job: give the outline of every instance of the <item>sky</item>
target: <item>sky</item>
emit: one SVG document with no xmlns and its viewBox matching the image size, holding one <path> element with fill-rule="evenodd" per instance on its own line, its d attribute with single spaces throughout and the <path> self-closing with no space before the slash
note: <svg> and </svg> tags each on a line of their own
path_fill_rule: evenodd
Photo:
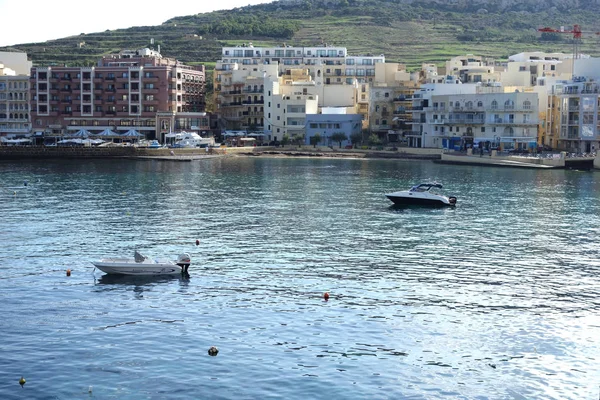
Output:
<svg viewBox="0 0 600 400">
<path fill-rule="evenodd" d="M 92 33 L 138 26 L 146 26 L 159 25 L 170 18 L 252 5 L 271 2 L 271 0 L 178 0 L 173 3 L 168 3 L 134 0 L 103 0 L 95 2 L 76 0 L 56 0 L 52 1 L 36 0 L 29 1 L 17 0 L 0 0 L 0 46 L 5 46 L 57 39 L 84 33 Z"/>
</svg>

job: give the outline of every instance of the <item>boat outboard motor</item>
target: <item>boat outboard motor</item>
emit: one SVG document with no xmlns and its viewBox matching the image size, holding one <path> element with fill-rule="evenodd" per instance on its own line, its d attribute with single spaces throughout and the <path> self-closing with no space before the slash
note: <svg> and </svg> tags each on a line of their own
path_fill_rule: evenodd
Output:
<svg viewBox="0 0 600 400">
<path fill-rule="evenodd" d="M 182 273 L 187 274 L 188 274 L 188 269 L 191 263 L 190 255 L 187 253 L 183 253 L 178 256 L 177 265 L 178 265 L 183 268 L 182 269 Z"/>
</svg>

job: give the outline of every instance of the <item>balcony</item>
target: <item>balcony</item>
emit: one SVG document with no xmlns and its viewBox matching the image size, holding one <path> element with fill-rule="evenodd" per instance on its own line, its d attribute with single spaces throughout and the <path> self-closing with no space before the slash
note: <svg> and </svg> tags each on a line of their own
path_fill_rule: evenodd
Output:
<svg viewBox="0 0 600 400">
<path fill-rule="evenodd" d="M 480 124 L 484 124 L 486 120 L 482 117 L 478 118 L 451 118 L 448 120 L 448 124 L 467 125 Z"/>
</svg>

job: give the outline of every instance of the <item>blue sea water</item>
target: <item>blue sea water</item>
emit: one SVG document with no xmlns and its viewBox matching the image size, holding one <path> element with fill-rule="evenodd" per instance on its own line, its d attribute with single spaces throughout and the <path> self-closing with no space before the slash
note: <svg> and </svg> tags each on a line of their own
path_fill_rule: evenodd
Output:
<svg viewBox="0 0 600 400">
<path fill-rule="evenodd" d="M 119 160 L 0 162 L 0 399 L 193 399 L 319 398 L 352 399 L 594 399 L 599 397 L 600 277 L 600 185 L 594 172 L 530 170 L 440 165 L 427 161 L 247 158 L 238 157 L 183 163 Z M 131 278 L 103 275 L 89 261 L 107 256 L 131 256 L 134 250 L 163 259 L 187 251 L 192 257 L 191 278 Z M 446 193 L 458 196 L 457 208 L 393 208 L 383 194 L 431 179 L 444 183 Z M 217 357 L 207 355 L 211 345 L 220 348 Z"/>
</svg>

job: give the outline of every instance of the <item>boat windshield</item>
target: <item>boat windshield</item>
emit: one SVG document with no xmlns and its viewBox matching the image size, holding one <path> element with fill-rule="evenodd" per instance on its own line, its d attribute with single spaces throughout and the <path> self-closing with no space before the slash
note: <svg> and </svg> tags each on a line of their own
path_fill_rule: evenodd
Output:
<svg viewBox="0 0 600 400">
<path fill-rule="evenodd" d="M 422 184 L 416 185 L 411 188 L 410 191 L 415 192 L 421 192 L 428 191 L 432 188 L 436 188 L 440 189 L 444 186 L 438 183 L 424 183 Z"/>
</svg>

